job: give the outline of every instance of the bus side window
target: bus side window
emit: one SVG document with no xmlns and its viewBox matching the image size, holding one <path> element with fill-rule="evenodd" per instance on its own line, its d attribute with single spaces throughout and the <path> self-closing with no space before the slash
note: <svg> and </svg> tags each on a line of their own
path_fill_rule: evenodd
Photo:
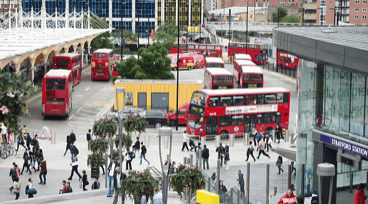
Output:
<svg viewBox="0 0 368 204">
<path fill-rule="evenodd" d="M 234 96 L 233 99 L 233 105 L 245 105 L 245 101 L 244 96 Z"/>
<path fill-rule="evenodd" d="M 220 126 L 227 126 L 231 124 L 231 116 L 220 116 Z"/>
<path fill-rule="evenodd" d="M 262 114 L 258 114 L 257 117 L 257 124 L 259 124 L 263 123 L 263 118 Z"/>
<path fill-rule="evenodd" d="M 255 95 L 246 95 L 246 105 L 253 105 L 258 104 L 256 102 Z"/>
<path fill-rule="evenodd" d="M 257 95 L 257 104 L 264 104 L 264 95 Z"/>
<path fill-rule="evenodd" d="M 220 104 L 220 106 L 231 106 L 232 104 L 232 98 L 230 97 L 221 97 Z"/>
<path fill-rule="evenodd" d="M 277 112 L 276 115 L 275 122 L 281 122 L 281 112 Z"/>
<path fill-rule="evenodd" d="M 209 107 L 215 107 L 219 105 L 219 101 L 218 97 L 211 97 L 209 103 Z"/>
<path fill-rule="evenodd" d="M 289 93 L 284 93 L 283 100 L 284 103 L 288 103 L 289 101 Z"/>
</svg>

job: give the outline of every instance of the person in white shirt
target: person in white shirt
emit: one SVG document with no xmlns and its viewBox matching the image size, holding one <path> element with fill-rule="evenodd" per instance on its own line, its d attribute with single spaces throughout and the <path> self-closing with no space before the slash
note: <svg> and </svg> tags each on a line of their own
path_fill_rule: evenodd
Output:
<svg viewBox="0 0 368 204">
<path fill-rule="evenodd" d="M 8 133 L 7 128 L 3 122 L 0 124 L 1 131 L 1 135 L 3 139 L 3 142 L 7 143 L 7 137 L 6 137 Z"/>
<path fill-rule="evenodd" d="M 186 132 L 184 129 L 183 136 L 183 143 L 182 150 L 183 152 L 185 147 L 186 148 L 188 152 L 189 150 L 187 143 L 188 138 L 187 137 Z"/>
<path fill-rule="evenodd" d="M 277 189 L 277 187 L 274 187 L 274 191 L 271 192 L 269 196 L 270 199 L 278 194 Z"/>
<path fill-rule="evenodd" d="M 113 204 L 115 204 L 117 203 L 119 194 L 121 194 L 120 191 L 122 185 L 122 181 L 126 179 L 127 178 L 126 174 L 122 173 L 120 167 L 116 167 L 114 177 L 114 189 L 115 191 Z M 122 204 L 124 204 L 125 200 L 125 196 L 122 196 Z"/>
<path fill-rule="evenodd" d="M 256 161 L 256 160 L 253 154 L 254 149 L 255 149 L 252 143 L 252 141 L 250 141 L 249 144 L 249 146 L 247 150 L 247 159 L 244 161 L 248 161 L 250 154 L 253 158 L 255 163 Z"/>
<path fill-rule="evenodd" d="M 115 168 L 119 166 L 119 164 L 116 160 L 115 158 L 112 158 L 107 171 L 108 171 L 109 185 L 107 196 L 108 197 L 112 197 L 112 196 L 114 192 L 114 178 Z"/>
</svg>

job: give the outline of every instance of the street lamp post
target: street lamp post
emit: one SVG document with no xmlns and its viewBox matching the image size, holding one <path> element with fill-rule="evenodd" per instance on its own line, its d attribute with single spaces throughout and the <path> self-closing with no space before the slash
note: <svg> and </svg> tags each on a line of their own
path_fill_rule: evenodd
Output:
<svg viewBox="0 0 368 204">
<path fill-rule="evenodd" d="M 278 28 L 279 26 L 279 7 L 277 7 L 278 11 Z"/>
<path fill-rule="evenodd" d="M 148 29 L 146 29 L 146 35 L 148 38 L 148 42 L 147 46 L 148 48 L 149 40 L 148 33 Z"/>
<path fill-rule="evenodd" d="M 305 8 L 304 9 L 303 4 L 301 5 L 302 7 L 300 9 L 302 12 L 302 26 L 304 26 L 304 20 L 305 22 L 304 18 Z"/>
<path fill-rule="evenodd" d="M 320 9 L 320 24 L 322 27 L 323 23 L 323 8 L 320 7 L 316 9 Z"/>
<path fill-rule="evenodd" d="M 121 46 L 121 62 L 123 59 L 123 44 L 124 46 L 123 39 L 123 31 L 124 27 L 123 22 L 123 6 L 125 6 L 125 2 L 122 1 L 124 0 L 121 0 L 121 14 L 120 12 L 121 18 L 121 28 L 120 26 L 121 30 L 121 44 L 120 42 Z"/>
<path fill-rule="evenodd" d="M 248 14 L 249 0 L 247 3 L 247 12 L 246 27 L 246 54 L 249 54 L 247 53 L 248 47 L 248 22 L 249 14 Z"/>
<path fill-rule="evenodd" d="M 169 139 L 170 145 L 168 162 L 172 161 L 171 160 L 172 142 L 172 129 L 168 127 L 161 127 L 159 130 L 158 137 L 159 135 L 159 153 L 161 165 L 162 175 L 162 200 L 163 204 L 167 204 L 168 191 L 169 179 L 169 170 L 167 170 L 164 168 L 164 164 L 162 160 L 162 143 L 161 141 L 162 137 L 169 137 Z M 170 169 L 170 165 L 166 165 L 169 167 Z"/>
<path fill-rule="evenodd" d="M 337 13 L 336 12 L 337 9 L 335 8 L 329 8 L 329 9 L 334 11 L 334 26 L 335 24 L 338 25 L 338 20 L 339 14 Z"/>
<path fill-rule="evenodd" d="M 186 40 L 186 51 L 188 54 L 188 47 L 187 43 L 188 39 L 189 23 L 189 3 L 185 4 L 187 5 L 187 18 L 188 16 L 187 21 L 187 25 Z"/>
<path fill-rule="evenodd" d="M 178 99 L 179 83 L 179 64 L 180 60 L 179 55 L 179 43 L 180 27 L 178 22 L 177 31 L 177 43 L 178 47 L 177 50 L 178 48 L 177 57 L 177 85 L 176 102 L 176 131 L 178 131 L 178 111 L 179 113 L 178 108 Z M 180 5 L 178 2 L 177 10 L 178 16 L 179 14 L 179 9 Z"/>
<path fill-rule="evenodd" d="M 202 14 L 201 16 L 202 12 L 202 3 L 200 3 L 200 15 L 199 13 L 200 17 L 199 26 L 199 30 L 200 34 L 199 43 L 201 43 L 201 34 L 202 20 Z"/>
<path fill-rule="evenodd" d="M 168 10 L 167 15 L 167 34 L 169 34 L 169 13 L 170 15 L 169 10 L 169 3 L 167 3 L 167 12 Z M 178 47 L 178 49 L 179 49 L 179 48 Z"/>
<path fill-rule="evenodd" d="M 122 122 L 122 117 L 120 117 L 120 113 L 118 99 L 118 93 L 122 93 L 124 94 L 123 101 L 123 109 L 121 110 L 124 110 L 125 96 L 125 88 L 123 87 L 117 87 L 115 91 L 117 93 L 115 93 L 117 109 L 117 113 L 109 113 L 108 116 L 110 118 L 117 118 L 118 122 L 118 128 L 119 146 L 119 162 L 121 167 L 122 165 L 122 127 L 123 129 Z M 111 157 L 113 153 L 114 152 L 111 152 Z M 112 145 L 114 144 L 109 144 Z"/>
<path fill-rule="evenodd" d="M 230 35 L 231 37 L 230 33 L 231 27 L 230 29 L 231 24 L 231 20 L 230 22 L 231 16 L 231 9 L 229 9 L 229 15 L 228 19 L 229 27 L 229 43 L 231 42 L 231 38 Z"/>
</svg>

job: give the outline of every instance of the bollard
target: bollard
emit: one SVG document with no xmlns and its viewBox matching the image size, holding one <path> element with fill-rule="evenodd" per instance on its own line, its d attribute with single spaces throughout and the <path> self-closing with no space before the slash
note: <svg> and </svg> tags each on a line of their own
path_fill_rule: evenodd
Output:
<svg viewBox="0 0 368 204">
<path fill-rule="evenodd" d="M 244 133 L 243 136 L 243 142 L 245 146 L 246 144 L 246 147 L 249 143 L 249 133 Z"/>
<path fill-rule="evenodd" d="M 217 169 L 216 184 L 216 194 L 219 194 L 219 185 L 221 173 L 220 170 L 220 161 L 218 158 L 217 163 Z"/>
<path fill-rule="evenodd" d="M 204 146 L 206 141 L 206 137 L 201 137 L 201 144 L 203 148 Z"/>
<path fill-rule="evenodd" d="M 235 136 L 234 134 L 230 134 L 230 146 L 233 147 L 234 146 L 234 142 L 235 138 L 234 140 Z"/>
<path fill-rule="evenodd" d="M 288 142 L 289 140 L 289 130 L 285 130 L 285 142 Z"/>
<path fill-rule="evenodd" d="M 187 157 L 184 157 L 183 160 L 183 164 L 186 165 L 187 163 Z"/>
<path fill-rule="evenodd" d="M 190 164 L 193 165 L 194 163 L 193 158 L 193 154 L 190 154 Z"/>
<path fill-rule="evenodd" d="M 291 186 L 291 170 L 292 172 L 291 164 L 288 164 L 288 188 L 292 187 Z"/>
<path fill-rule="evenodd" d="M 201 158 L 202 153 L 202 149 L 199 149 L 199 153 L 198 156 L 199 154 L 198 159 L 198 164 L 199 162 L 198 166 L 201 170 L 202 168 L 202 156 Z"/>
<path fill-rule="evenodd" d="M 274 143 L 276 143 L 276 131 L 274 130 L 272 130 L 273 140 Z"/>
<path fill-rule="evenodd" d="M 296 129 L 295 131 L 294 129 L 293 134 L 290 135 L 290 144 L 294 144 L 295 140 L 294 142 L 294 137 L 296 133 Z"/>
<path fill-rule="evenodd" d="M 231 188 L 230 193 L 230 204 L 234 203 L 233 202 L 233 190 Z"/>
<path fill-rule="evenodd" d="M 241 190 L 237 189 L 237 196 L 238 194 L 237 199 L 237 204 L 241 203 L 240 202 L 240 191 Z"/>
<path fill-rule="evenodd" d="M 216 146 L 217 148 L 220 144 L 220 135 L 216 135 L 215 138 L 216 136 Z"/>
<path fill-rule="evenodd" d="M 211 192 L 211 177 L 208 177 L 208 192 Z"/>
<path fill-rule="evenodd" d="M 190 157 L 186 157 L 187 161 L 186 164 L 190 164 Z"/>
<path fill-rule="evenodd" d="M 246 188 L 247 186 L 246 191 L 246 204 L 249 204 L 250 190 L 250 164 L 251 163 L 247 162 L 247 175 L 246 180 L 247 178 L 246 183 Z"/>
<path fill-rule="evenodd" d="M 108 165 L 107 167 L 108 159 L 107 152 L 105 152 L 105 168 L 106 172 L 105 177 L 105 188 L 107 188 L 108 172 L 107 174 L 108 170 Z"/>
<path fill-rule="evenodd" d="M 268 163 L 266 166 L 266 204 L 269 204 L 269 174 L 270 166 Z"/>
<path fill-rule="evenodd" d="M 148 135 L 146 135 L 147 139 L 146 147 L 149 148 L 150 144 L 150 136 Z"/>
<path fill-rule="evenodd" d="M 54 134 L 51 133 L 52 138 L 51 136 L 51 142 L 52 144 L 56 144 L 56 131 Z"/>
<path fill-rule="evenodd" d="M 146 133 L 144 139 L 144 143 L 147 147 L 148 146 L 147 141 L 147 134 Z M 143 140 L 143 139 L 142 138 L 142 140 Z"/>
</svg>

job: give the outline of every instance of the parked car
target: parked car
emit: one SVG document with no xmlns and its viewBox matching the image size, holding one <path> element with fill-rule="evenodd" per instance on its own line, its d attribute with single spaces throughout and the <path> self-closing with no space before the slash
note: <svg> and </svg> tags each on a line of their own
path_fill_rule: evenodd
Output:
<svg viewBox="0 0 368 204">
<path fill-rule="evenodd" d="M 133 115 L 131 114 L 136 114 L 144 110 L 145 109 L 139 108 L 126 108 L 124 109 L 119 111 L 120 116 L 123 122 L 129 117 L 127 116 Z M 119 122 L 115 119 L 114 118 L 114 122 L 118 123 Z"/>
<path fill-rule="evenodd" d="M 157 109 L 154 109 L 150 110 L 145 110 L 138 113 L 139 116 L 145 118 L 148 125 L 153 125 L 157 128 L 159 128 L 164 125 L 168 125 L 169 123 L 168 116 L 166 112 L 162 110 Z"/>
<path fill-rule="evenodd" d="M 183 104 L 183 105 L 179 107 L 178 118 L 178 125 L 186 125 L 187 121 L 187 115 L 189 108 L 190 102 L 187 102 Z M 168 114 L 168 118 L 171 126 L 175 126 L 176 124 L 176 111 L 173 112 Z"/>
</svg>

